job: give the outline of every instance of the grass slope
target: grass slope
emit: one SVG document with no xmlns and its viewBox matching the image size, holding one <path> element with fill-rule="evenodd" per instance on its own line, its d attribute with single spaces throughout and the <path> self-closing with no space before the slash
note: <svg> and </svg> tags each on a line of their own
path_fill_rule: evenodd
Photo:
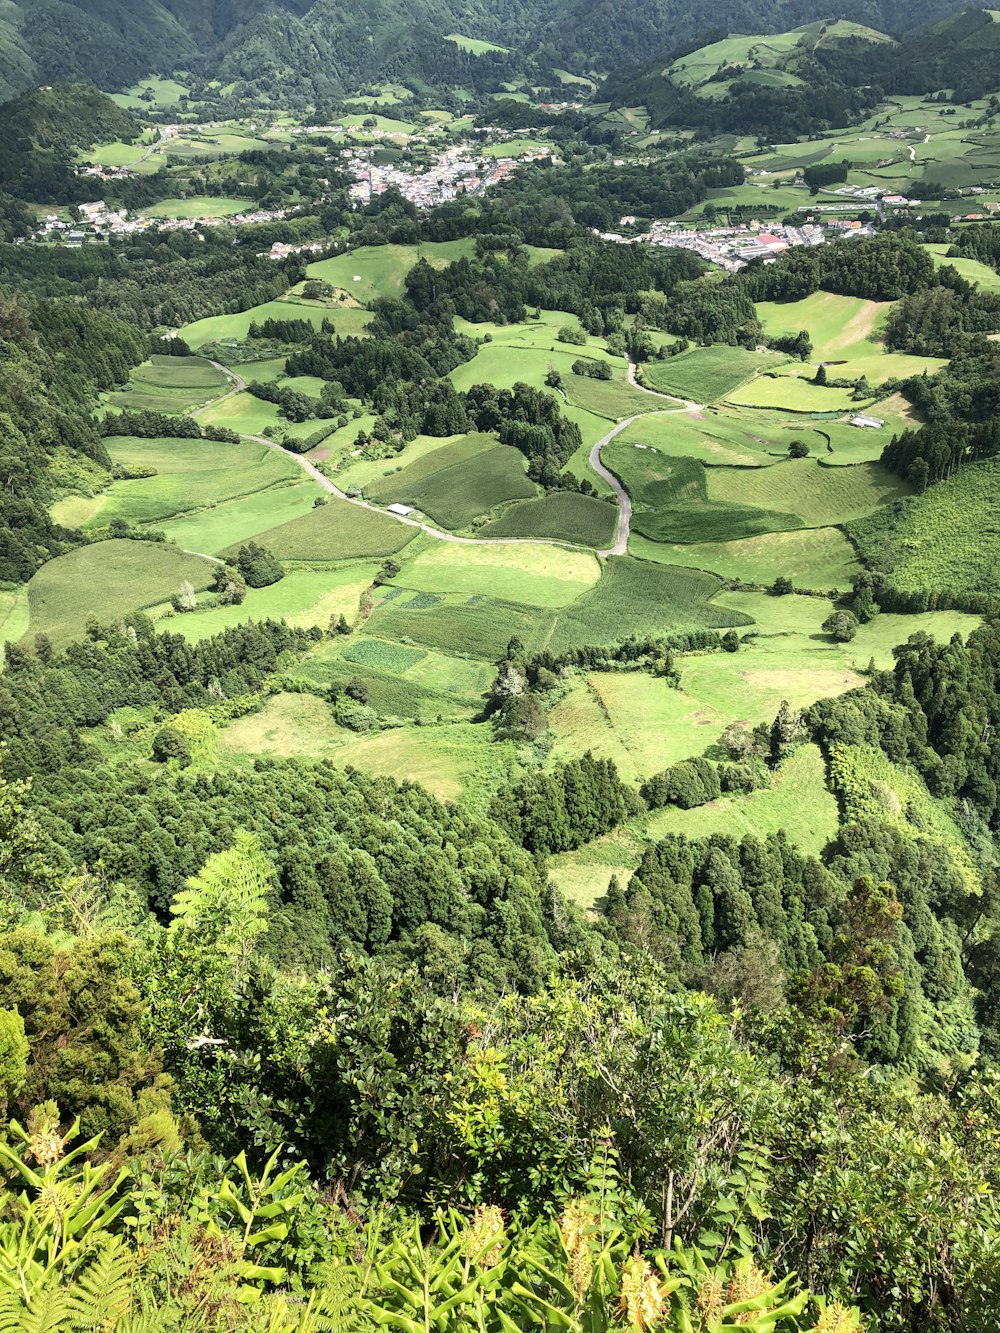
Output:
<svg viewBox="0 0 1000 1333">
<path fill-rule="evenodd" d="M 610 546 L 614 541 L 619 512 L 617 506 L 574 492 L 557 491 L 543 497 L 512 505 L 497 519 L 485 525 L 480 531 L 482 537 L 535 537 L 567 542 L 602 549 Z"/>
<path fill-rule="evenodd" d="M 44 564 L 27 585 L 31 634 L 47 633 L 57 647 L 83 635 L 87 620 L 91 615 L 106 624 L 128 613 L 166 601 L 187 580 L 197 588 L 206 588 L 212 579 L 212 563 L 164 544 L 122 540 L 113 540 L 81 547 Z"/>
<path fill-rule="evenodd" d="M 369 556 L 384 556 L 395 553 L 412 540 L 418 530 L 393 518 L 332 497 L 327 504 L 312 509 L 309 513 L 263 532 L 260 539 L 281 558 L 304 560 L 336 560 Z"/>
</svg>

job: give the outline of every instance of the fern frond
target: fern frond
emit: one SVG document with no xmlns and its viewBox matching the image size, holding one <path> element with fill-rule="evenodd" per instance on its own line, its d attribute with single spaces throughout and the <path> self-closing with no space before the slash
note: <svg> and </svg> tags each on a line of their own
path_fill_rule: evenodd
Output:
<svg viewBox="0 0 1000 1333">
<path fill-rule="evenodd" d="M 82 1329 L 98 1329 L 115 1328 L 132 1305 L 132 1282 L 131 1257 L 117 1238 L 108 1238 L 98 1254 L 79 1275 L 66 1295 L 70 1311 L 78 1327 Z"/>
</svg>

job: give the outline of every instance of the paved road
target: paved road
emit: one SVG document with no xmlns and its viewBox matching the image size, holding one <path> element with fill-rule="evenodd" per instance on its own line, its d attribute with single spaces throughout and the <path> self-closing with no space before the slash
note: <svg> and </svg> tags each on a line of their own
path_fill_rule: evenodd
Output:
<svg viewBox="0 0 1000 1333">
<path fill-rule="evenodd" d="M 244 436 L 294 460 L 325 492 L 343 501 L 393 519 L 401 524 L 415 528 L 438 540 L 456 544 L 487 545 L 538 543 L 577 547 L 576 543 L 544 538 L 471 538 L 444 531 L 420 520 L 388 513 L 386 509 L 345 493 L 310 460 L 261 435 Z M 624 555 L 627 550 L 632 510 L 630 498 L 617 477 L 604 467 L 600 457 L 602 448 L 635 421 L 643 417 L 677 414 L 694 411 L 700 414 L 700 405 L 655 393 L 657 398 L 683 403 L 679 407 L 632 416 L 618 423 L 591 448 L 589 459 L 591 467 L 608 483 L 618 500 L 618 520 L 615 544 L 597 552 L 598 556 Z M 245 387 L 245 381 L 219 362 L 211 363 L 233 380 L 234 388 L 214 402 L 218 402 Z M 641 389 L 634 381 L 634 366 L 629 362 L 629 382 Z M 584 550 L 591 552 L 593 548 L 580 546 Z"/>
</svg>

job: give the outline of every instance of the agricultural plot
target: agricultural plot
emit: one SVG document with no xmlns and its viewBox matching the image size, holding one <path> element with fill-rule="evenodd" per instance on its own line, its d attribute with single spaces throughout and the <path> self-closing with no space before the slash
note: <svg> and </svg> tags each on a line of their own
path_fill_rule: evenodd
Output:
<svg viewBox="0 0 1000 1333">
<path fill-rule="evenodd" d="M 1000 291 L 1000 273 L 978 260 L 961 256 L 949 257 L 947 253 L 951 247 L 943 244 L 932 244 L 924 247 L 931 253 L 936 268 L 951 266 L 967 281 L 977 283 L 981 290 L 992 292 Z"/>
<path fill-rule="evenodd" d="M 975 895 L 982 894 L 982 877 L 968 843 L 942 802 L 933 799 L 922 779 L 914 772 L 891 762 L 883 751 L 868 746 L 838 745 L 832 748 L 830 760 L 830 781 L 845 806 L 845 820 L 877 819 L 893 826 L 899 835 L 908 841 L 940 847 L 948 852 L 962 875 L 968 892 Z"/>
<path fill-rule="evenodd" d="M 405 276 L 421 258 L 436 267 L 444 267 L 460 258 L 474 254 L 473 238 L 463 238 L 455 241 L 425 242 L 418 245 L 393 244 L 382 246 L 362 247 L 344 254 L 310 263 L 306 271 L 308 278 L 325 281 L 363 304 L 378 298 L 402 296 Z"/>
<path fill-rule="evenodd" d="M 863 411 L 866 404 L 855 401 L 852 388 L 839 389 L 815 384 L 808 380 L 786 375 L 778 374 L 756 378 L 727 394 L 727 401 L 735 406 L 739 406 L 801 413 L 805 415 L 820 416 L 827 414 L 841 415 L 849 411 Z"/>
<path fill-rule="evenodd" d="M 461 49 L 475 55 L 479 55 L 489 52 L 495 52 L 505 54 L 509 54 L 509 48 L 481 39 L 466 36 L 459 34 L 447 34 L 444 39 L 452 42 Z"/>
<path fill-rule="evenodd" d="M 183 548 L 216 555 L 233 544 L 244 542 L 276 526 L 310 514 L 319 492 L 311 481 L 304 480 L 299 483 L 282 484 L 253 494 L 210 505 L 193 513 L 155 523 L 156 527 L 163 530 L 168 540 Z"/>
<path fill-rule="evenodd" d="M 770 788 L 740 796 L 728 796 L 688 811 L 672 808 L 657 812 L 644 825 L 646 836 L 658 840 L 671 833 L 691 839 L 706 838 L 716 833 L 736 838 L 751 835 L 760 838 L 786 829 L 793 844 L 806 855 L 818 856 L 836 834 L 839 818 L 837 801 L 826 785 L 826 767 L 818 747 L 810 744 L 800 748 L 781 765 Z"/>
<path fill-rule="evenodd" d="M 412 540 L 419 529 L 401 523 L 389 516 L 331 497 L 327 503 L 300 517 L 273 527 L 261 536 L 261 540 L 281 558 L 308 561 L 321 560 L 328 561 L 394 554 Z"/>
<path fill-rule="evenodd" d="M 509 500 L 535 495 L 536 488 L 526 475 L 523 455 L 511 446 L 497 445 L 484 451 L 478 448 L 480 439 L 473 437 L 478 451 L 473 457 L 427 472 L 436 457 L 432 453 L 410 466 L 416 475 L 407 477 L 408 469 L 370 487 L 368 493 L 373 498 L 403 503 L 418 508 L 437 523 L 450 530 L 466 527 L 478 516 Z"/>
<path fill-rule="evenodd" d="M 818 855 L 835 834 L 838 824 L 838 803 L 826 785 L 825 765 L 817 746 L 805 745 L 783 763 L 769 788 L 742 796 L 728 796 L 688 811 L 672 808 L 659 811 L 573 852 L 553 858 L 549 870 L 559 889 L 585 910 L 598 910 L 613 876 L 624 886 L 638 865 L 646 842 L 659 840 L 672 833 L 694 839 L 706 838 L 716 833 L 736 838 L 749 834 L 760 837 L 786 829 L 792 842 L 806 855 Z"/>
<path fill-rule="evenodd" d="M 308 303 L 277 299 L 242 312 L 207 317 L 182 327 L 180 334 L 195 351 L 212 343 L 237 343 L 247 338 L 251 323 L 260 323 L 268 319 L 284 320 L 297 319 L 306 320 L 318 329 L 325 319 L 332 320 L 338 333 L 344 336 L 360 336 L 371 317 L 368 312 L 357 308 L 330 308 Z"/>
<path fill-rule="evenodd" d="M 422 437 L 396 456 L 400 461 L 386 460 L 363 460 L 351 466 L 341 479 L 344 485 L 362 485 L 367 498 L 382 504 L 396 502 L 418 504 L 411 496 L 422 492 L 422 488 L 436 475 L 495 449 L 498 443 L 494 437 L 484 434 L 472 433 L 467 435 L 443 438 Z"/>
<path fill-rule="evenodd" d="M 881 506 L 910 493 L 910 488 L 878 464 L 863 464 L 849 468 L 827 468 L 814 459 L 786 460 L 770 468 L 747 471 L 721 468 L 707 470 L 709 500 L 752 506 L 797 515 L 805 527 L 822 527 L 851 520 L 873 512 Z"/>
<path fill-rule="evenodd" d="M 649 416 L 630 425 L 616 437 L 616 445 L 644 446 L 677 457 L 692 458 L 709 465 L 728 465 L 738 467 L 769 465 L 778 457 L 785 457 L 791 440 L 801 440 L 809 446 L 811 453 L 819 455 L 826 451 L 826 440 L 817 425 L 772 413 L 751 413 L 730 409 L 714 409 Z"/>
<path fill-rule="evenodd" d="M 351 622 L 357 617 L 362 596 L 374 577 L 378 567 L 375 561 L 367 561 L 330 568 L 289 569 L 280 581 L 265 588 L 247 590 L 246 598 L 240 606 L 217 606 L 189 613 L 172 615 L 162 626 L 194 642 L 212 636 L 238 624 L 269 619 L 286 619 L 290 625 L 305 628 L 316 626 L 326 630 L 332 617 L 343 615 Z"/>
<path fill-rule="evenodd" d="M 727 541 L 805 526 L 800 516 L 791 509 L 781 512 L 771 506 L 758 506 L 741 495 L 742 480 L 755 474 L 759 469 L 731 469 L 736 497 L 710 495 L 709 486 L 715 472 L 694 459 L 669 457 L 656 450 L 613 442 L 602 451 L 603 462 L 623 482 L 633 502 L 632 532 L 656 542 Z"/>
<path fill-rule="evenodd" d="M 335 429 L 335 422 L 315 419 L 294 423 L 280 414 L 278 406 L 246 392 L 240 392 L 211 404 L 197 413 L 201 425 L 212 425 L 225 428 L 244 436 L 261 435 L 268 431 L 297 440 L 306 439 L 324 428 Z"/>
<path fill-rule="evenodd" d="M 610 380 L 603 380 L 572 374 L 563 380 L 563 389 L 568 402 L 589 412 L 612 421 L 619 421 L 629 416 L 662 410 L 665 403 L 629 384 L 623 372 L 619 372 L 618 376 Z"/>
<path fill-rule="evenodd" d="M 749 624 L 749 618 L 741 613 L 716 606 L 712 600 L 722 587 L 721 582 L 709 574 L 677 567 L 662 566 L 626 557 L 609 557 L 601 581 L 559 615 L 544 644 L 556 653 L 583 645 L 609 643 L 632 634 L 661 633 L 680 626 L 721 628 Z"/>
<path fill-rule="evenodd" d="M 286 456 L 256 444 L 233 445 L 193 439 L 138 439 L 123 436 L 106 441 L 113 460 L 130 469 L 155 468 L 154 476 L 112 482 L 87 526 L 105 525 L 113 518 L 121 518 L 133 524 L 149 524 L 240 497 L 269 490 L 300 478 L 300 469 Z"/>
<path fill-rule="evenodd" d="M 132 371 L 126 386 L 105 396 L 108 406 L 120 410 L 184 413 L 226 392 L 229 386 L 228 376 L 200 357 L 176 357 L 155 355 Z"/>
<path fill-rule="evenodd" d="M 723 578 L 770 585 L 777 577 L 792 577 L 796 586 L 825 591 L 834 587 L 847 589 L 861 568 L 850 543 L 836 527 L 772 533 L 737 541 L 667 544 L 632 535 L 629 545 L 630 552 L 640 558 L 709 571 Z"/>
<path fill-rule="evenodd" d="M 588 546 L 600 550 L 613 545 L 617 528 L 619 513 L 617 506 L 601 500 L 574 492 L 557 491 L 542 497 L 511 505 L 495 520 L 483 526 L 479 535 L 490 538 L 533 537 Z"/>
<path fill-rule="evenodd" d="M 382 601 L 375 609 L 366 626 L 366 631 L 381 638 L 416 643 L 448 653 L 490 661 L 499 659 L 513 634 L 519 636 L 530 653 L 545 645 L 555 617 L 555 612 L 543 612 L 536 607 L 476 594 L 471 596 L 443 596 L 425 593 L 412 593 L 403 588 Z"/>
<path fill-rule="evenodd" d="M 0 644 L 17 641 L 27 632 L 29 625 L 29 611 L 27 595 L 24 587 L 7 590 L 0 590 Z"/>
<path fill-rule="evenodd" d="M 30 634 L 46 633 L 57 647 L 83 636 L 88 617 L 94 616 L 102 623 L 109 623 L 127 614 L 166 601 L 186 580 L 196 588 L 206 588 L 211 581 L 213 566 L 209 561 L 164 544 L 139 541 L 113 540 L 80 547 L 43 565 L 27 585 Z"/>
<path fill-rule="evenodd" d="M 518 544 L 463 546 L 448 543 L 428 542 L 423 550 L 407 561 L 398 581 L 413 590 L 435 594 L 446 593 L 485 596 L 500 594 L 510 601 L 547 608 L 565 606 L 595 585 L 600 577 L 600 565 L 593 556 L 542 545 Z"/>
<path fill-rule="evenodd" d="M 1000 530 L 995 521 L 997 487 L 1000 483 L 1000 459 L 991 459 L 963 467 L 952 479 L 939 483 L 900 507 L 875 513 L 850 527 L 862 553 L 877 559 L 887 552 L 892 552 L 892 584 L 907 591 L 946 589 L 995 593 L 1000 575 Z"/>
<path fill-rule="evenodd" d="M 763 369 L 773 369 L 788 360 L 778 354 L 752 352 L 745 349 L 718 344 L 712 347 L 697 347 L 666 360 L 647 363 L 643 368 L 644 377 L 651 388 L 672 395 L 706 404 L 731 396 L 733 391 Z"/>
<path fill-rule="evenodd" d="M 143 216 L 166 219 L 221 219 L 245 212 L 255 207 L 251 199 L 200 195 L 189 198 L 163 199 L 141 210 Z"/>
<path fill-rule="evenodd" d="M 353 676 L 362 675 L 369 688 L 369 704 L 382 715 L 431 721 L 441 716 L 466 718 L 481 707 L 484 696 L 495 674 L 494 663 L 461 658 L 424 648 L 416 648 L 358 635 L 345 639 L 326 640 L 291 669 L 292 677 L 325 689 L 334 683 L 346 684 Z"/>
</svg>

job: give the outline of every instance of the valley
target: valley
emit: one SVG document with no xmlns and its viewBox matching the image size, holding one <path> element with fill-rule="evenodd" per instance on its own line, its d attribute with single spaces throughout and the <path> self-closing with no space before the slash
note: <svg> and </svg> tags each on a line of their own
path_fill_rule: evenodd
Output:
<svg viewBox="0 0 1000 1333">
<path fill-rule="evenodd" d="M 846 0 L 835 15 L 807 3 L 728 0 L 708 18 L 683 0 L 642 3 L 283 0 L 199 6 L 172 0 L 14 0 L 0 11 L 0 346 L 0 1256 L 0 1325 L 27 1333 L 529 1332 L 990 1333 L 997 1325 L 1000 940 L 1000 526 L 1000 11 L 960 10 L 951 0 Z"/>
</svg>

